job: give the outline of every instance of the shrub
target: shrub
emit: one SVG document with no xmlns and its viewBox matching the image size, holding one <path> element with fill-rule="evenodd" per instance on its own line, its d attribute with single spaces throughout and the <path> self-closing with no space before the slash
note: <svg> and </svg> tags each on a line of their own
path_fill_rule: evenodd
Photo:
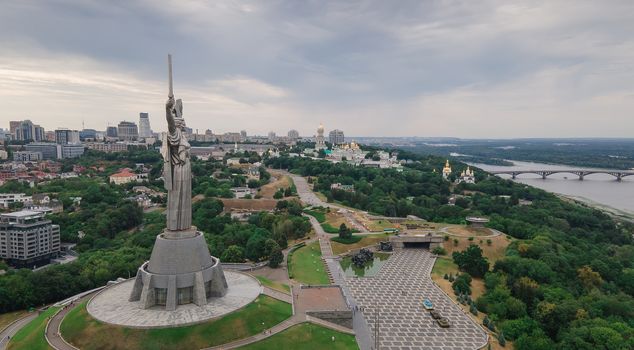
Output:
<svg viewBox="0 0 634 350">
<path fill-rule="evenodd" d="M 491 246 L 492 244 L 492 240 L 491 239 L 487 239 L 486 242 L 488 246 Z"/>
<path fill-rule="evenodd" d="M 445 255 L 447 254 L 446 250 L 442 247 L 438 246 L 440 247 L 435 247 L 432 251 L 433 254 L 440 255 Z"/>
<path fill-rule="evenodd" d="M 477 316 L 478 315 L 478 311 L 476 307 L 473 303 L 471 303 L 470 308 L 469 310 L 472 314 Z"/>
<path fill-rule="evenodd" d="M 472 242 L 474 239 L 474 237 L 470 237 L 469 236 L 468 241 Z"/>
<path fill-rule="evenodd" d="M 454 246 L 458 246 L 459 241 L 457 240 L 459 239 L 455 239 L 453 240 Z"/>
<path fill-rule="evenodd" d="M 359 242 L 363 237 L 361 236 L 355 235 L 347 238 L 335 237 L 334 237 L 330 240 L 343 244 L 353 244 Z"/>
</svg>

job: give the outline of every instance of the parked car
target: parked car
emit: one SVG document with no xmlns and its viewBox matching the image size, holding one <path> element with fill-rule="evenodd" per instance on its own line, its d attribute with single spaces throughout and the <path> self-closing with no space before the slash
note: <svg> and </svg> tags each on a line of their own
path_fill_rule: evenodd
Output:
<svg viewBox="0 0 634 350">
<path fill-rule="evenodd" d="M 437 319 L 437 323 L 438 323 L 440 327 L 445 328 L 449 328 L 451 324 L 450 323 L 448 319 L 444 317 L 440 317 L 442 318 Z"/>
</svg>

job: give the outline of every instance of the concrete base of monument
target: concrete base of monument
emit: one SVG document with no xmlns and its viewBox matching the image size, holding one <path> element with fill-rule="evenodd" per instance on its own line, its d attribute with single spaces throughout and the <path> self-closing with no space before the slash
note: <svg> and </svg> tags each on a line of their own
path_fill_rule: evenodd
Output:
<svg viewBox="0 0 634 350">
<path fill-rule="evenodd" d="M 146 309 L 142 308 L 139 301 L 127 301 L 134 285 L 134 278 L 108 288 L 98 294 L 88 303 L 87 308 L 90 315 L 100 321 L 111 324 L 135 328 L 158 328 L 175 327 L 201 323 L 224 315 L 241 308 L 250 303 L 263 291 L 262 287 L 256 279 L 248 275 L 231 271 L 224 271 L 228 286 L 227 293 L 222 297 L 209 297 L 207 304 L 202 307 L 192 303 L 178 306 L 174 311 L 167 311 L 164 306 L 156 306 Z"/>
</svg>

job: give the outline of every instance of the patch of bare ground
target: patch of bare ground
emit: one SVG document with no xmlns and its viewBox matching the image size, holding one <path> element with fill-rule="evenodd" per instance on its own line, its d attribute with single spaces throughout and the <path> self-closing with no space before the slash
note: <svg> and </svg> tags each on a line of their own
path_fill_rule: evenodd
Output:
<svg viewBox="0 0 634 350">
<path fill-rule="evenodd" d="M 282 174 L 274 170 L 268 170 L 271 175 L 271 178 L 269 183 L 261 187 L 257 194 L 266 199 L 273 199 L 274 194 L 281 188 L 287 188 L 292 185 L 292 181 L 290 177 Z"/>
<path fill-rule="evenodd" d="M 278 200 L 272 199 L 233 199 L 221 198 L 220 200 L 223 202 L 225 211 L 235 210 L 236 209 L 240 210 L 261 211 L 266 211 L 275 209 Z"/>
</svg>

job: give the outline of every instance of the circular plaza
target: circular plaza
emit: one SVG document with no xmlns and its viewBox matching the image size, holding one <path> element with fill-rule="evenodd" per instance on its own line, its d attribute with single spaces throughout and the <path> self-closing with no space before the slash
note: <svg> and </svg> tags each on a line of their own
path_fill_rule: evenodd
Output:
<svg viewBox="0 0 634 350">
<path fill-rule="evenodd" d="M 200 306 L 192 304 L 179 305 L 176 310 L 168 311 L 164 307 L 154 306 L 143 310 L 139 301 L 127 301 L 134 286 L 134 279 L 125 281 L 105 289 L 94 297 L 87 305 L 87 312 L 97 320 L 110 324 L 136 328 L 157 328 L 174 327 L 195 324 L 219 317 L 241 308 L 255 300 L 262 291 L 262 287 L 256 279 L 248 275 L 231 271 L 224 271 L 228 286 L 226 295 L 219 297 L 209 297 L 206 305 Z"/>
</svg>

